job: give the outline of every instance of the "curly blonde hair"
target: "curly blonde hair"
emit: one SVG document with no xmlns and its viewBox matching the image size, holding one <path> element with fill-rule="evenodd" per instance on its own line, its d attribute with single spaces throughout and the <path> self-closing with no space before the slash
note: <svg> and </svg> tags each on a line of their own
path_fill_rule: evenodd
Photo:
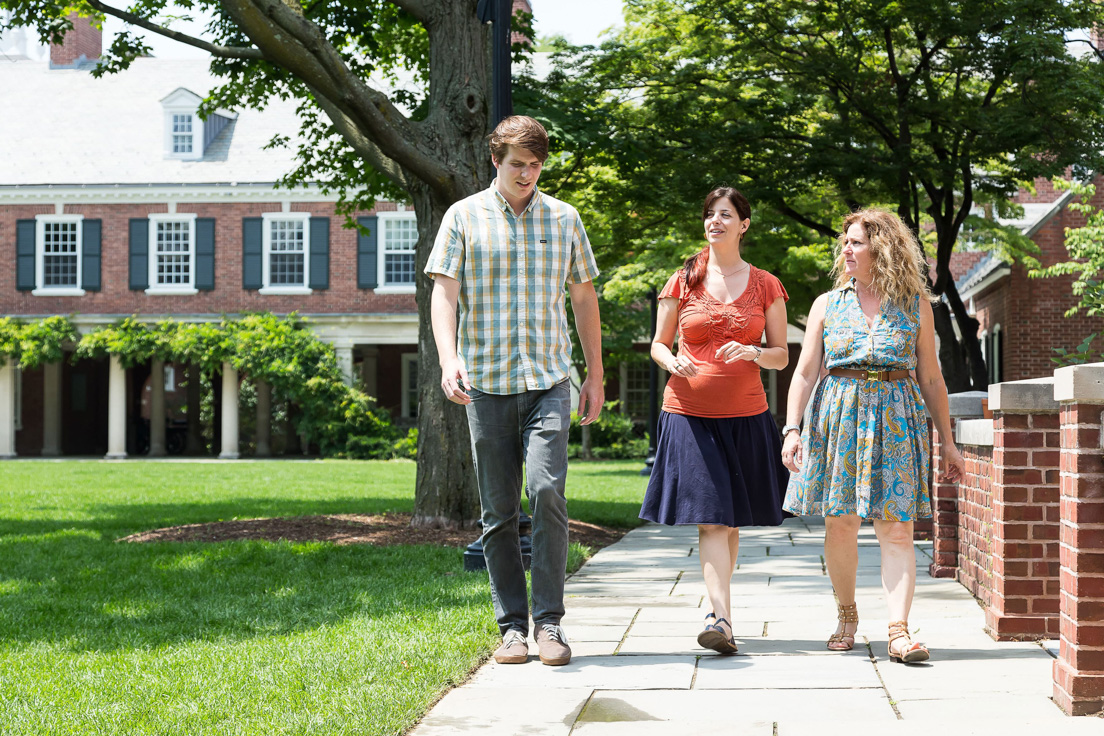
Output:
<svg viewBox="0 0 1104 736">
<path fill-rule="evenodd" d="M 832 272 L 835 276 L 835 288 L 843 287 L 852 278 L 845 273 L 843 250 L 847 230 L 855 223 L 862 225 L 870 245 L 872 287 L 879 295 L 897 305 L 904 305 L 917 296 L 932 301 L 937 300 L 930 292 L 925 274 L 921 247 L 916 237 L 897 215 L 883 209 L 869 208 L 851 213 L 844 218 L 841 233 L 837 240 L 835 261 Z"/>
</svg>

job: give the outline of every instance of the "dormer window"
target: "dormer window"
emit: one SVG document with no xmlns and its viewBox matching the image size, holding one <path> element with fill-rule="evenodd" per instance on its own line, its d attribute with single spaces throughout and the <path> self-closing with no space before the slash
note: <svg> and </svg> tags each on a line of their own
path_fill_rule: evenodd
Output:
<svg viewBox="0 0 1104 736">
<path fill-rule="evenodd" d="M 220 109 L 213 112 L 205 120 L 201 120 L 197 112 L 202 101 L 201 96 L 181 86 L 162 99 L 161 103 L 164 113 L 164 156 L 172 159 L 195 160 L 202 159 L 207 150 L 223 132 L 237 117 L 236 113 Z"/>
<path fill-rule="evenodd" d="M 164 153 L 166 158 L 192 160 L 202 158 L 204 152 L 203 124 L 196 113 L 203 99 L 197 94 L 181 86 L 160 101 L 164 112 Z"/>
</svg>

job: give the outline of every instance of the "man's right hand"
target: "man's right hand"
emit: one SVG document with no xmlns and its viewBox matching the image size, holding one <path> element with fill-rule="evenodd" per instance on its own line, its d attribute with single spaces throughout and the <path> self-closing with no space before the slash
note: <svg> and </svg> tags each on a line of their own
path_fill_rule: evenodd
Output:
<svg viewBox="0 0 1104 736">
<path fill-rule="evenodd" d="M 446 360 L 442 364 L 442 376 L 441 387 L 447 399 L 454 403 L 465 405 L 471 403 L 471 396 L 464 390 L 470 390 L 471 386 L 467 373 L 459 357 Z"/>
</svg>

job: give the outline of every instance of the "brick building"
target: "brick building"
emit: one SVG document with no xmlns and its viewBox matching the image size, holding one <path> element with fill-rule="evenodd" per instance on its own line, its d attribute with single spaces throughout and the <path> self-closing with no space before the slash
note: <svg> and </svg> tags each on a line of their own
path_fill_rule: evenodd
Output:
<svg viewBox="0 0 1104 736">
<path fill-rule="evenodd" d="M 375 210 L 357 214 L 370 236 L 348 228 L 334 210 L 334 200 L 314 189 L 278 190 L 273 183 L 295 167 L 294 149 L 264 148 L 275 134 L 294 136 L 300 127 L 293 102 L 274 101 L 264 110 L 221 110 L 202 121 L 195 110 L 216 83 L 204 61 L 140 59 L 125 73 L 94 79 L 88 71 L 100 54 L 100 32 L 81 20 L 62 46 L 51 47 L 48 62 L 9 40 L 0 68 L 5 103 L 0 130 L 0 248 L 9 255 L 9 268 L 0 269 L 0 315 L 32 319 L 55 314 L 71 315 L 82 332 L 130 315 L 203 322 L 245 312 L 301 313 L 335 349 L 342 369 L 402 421 L 416 416 L 417 318 L 414 297 L 416 225 L 413 212 L 400 204 L 380 203 Z M 15 373 L 14 404 L 15 454 L 101 454 L 108 449 L 109 362 L 88 360 Z M 134 451 L 134 430 L 149 413 L 149 397 L 161 390 L 147 368 L 128 370 L 125 384 L 128 449 Z M 187 367 L 169 365 L 163 382 L 170 414 L 185 401 L 177 394 Z"/>
<path fill-rule="evenodd" d="M 1050 375 L 1055 369 L 1053 348 L 1074 349 L 1090 334 L 1104 329 L 1104 320 L 1081 313 L 1065 318 L 1064 313 L 1078 302 L 1071 289 L 1073 277 L 1029 278 L 1023 264 L 1010 265 L 991 254 L 972 252 L 954 254 L 952 264 L 960 297 L 980 322 L 979 335 L 989 371 L 989 382 L 1014 381 Z M 1015 199 L 1025 209 L 1023 218 L 1013 223 L 1039 247 L 1038 259 L 1044 266 L 1070 259 L 1063 243 L 1065 228 L 1084 225 L 1084 216 L 1067 209 L 1073 198 L 1069 192 L 1056 191 L 1048 180 L 1038 180 L 1033 194 L 1023 189 Z M 1104 177 L 1096 177 L 1098 193 L 1093 203 L 1098 207 L 1104 205 Z"/>
</svg>

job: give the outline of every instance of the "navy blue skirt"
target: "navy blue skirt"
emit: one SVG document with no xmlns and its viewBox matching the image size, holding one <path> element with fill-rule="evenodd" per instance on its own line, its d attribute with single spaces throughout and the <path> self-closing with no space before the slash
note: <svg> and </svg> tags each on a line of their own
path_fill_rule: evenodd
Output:
<svg viewBox="0 0 1104 736">
<path fill-rule="evenodd" d="M 711 524 L 732 527 L 755 526 L 776 526 L 792 515 L 782 510 L 789 474 L 781 460 L 781 441 L 777 427 L 769 411 L 754 416 L 726 418 L 705 418 L 660 412 L 656 457 L 639 518 L 667 525 Z"/>
</svg>

